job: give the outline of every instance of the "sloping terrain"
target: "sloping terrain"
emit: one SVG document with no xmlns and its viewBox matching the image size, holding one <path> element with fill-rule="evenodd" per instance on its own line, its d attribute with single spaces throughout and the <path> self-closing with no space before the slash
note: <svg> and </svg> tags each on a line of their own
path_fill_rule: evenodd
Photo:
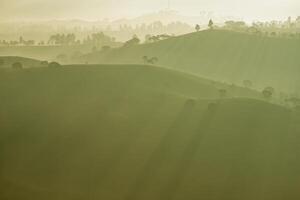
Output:
<svg viewBox="0 0 300 200">
<path fill-rule="evenodd" d="M 271 86 L 278 90 L 293 92 L 299 92 L 300 83 L 298 75 L 300 71 L 300 59 L 299 55 L 300 49 L 300 40 L 297 38 L 290 39 L 261 36 L 235 32 L 217 30 L 213 31 L 208 30 L 185 35 L 149 44 L 137 45 L 125 48 L 114 49 L 104 53 L 96 53 L 85 56 L 83 60 L 92 63 L 143 63 L 142 56 L 157 57 L 159 60 L 157 64 L 192 73 L 211 78 L 216 80 L 239 84 L 244 80 L 251 80 L 257 88 L 262 88 L 267 86 Z"/>
<path fill-rule="evenodd" d="M 0 55 L 5 56 L 11 56 L 28 57 L 41 60 L 50 60 L 48 61 L 56 60 L 58 55 L 66 55 L 70 57 L 79 53 L 87 53 L 91 52 L 92 48 L 91 46 L 87 45 L 74 45 L 70 46 L 10 46 L 8 47 L 4 46 L 0 47 Z"/>
<path fill-rule="evenodd" d="M 22 57 L 14 56 L 0 56 L 0 68 L 11 68 L 14 63 L 18 62 L 22 64 L 24 68 L 36 67 L 40 67 L 41 65 L 41 61 L 34 59 Z"/>
<path fill-rule="evenodd" d="M 259 100 L 259 96 L 256 92 L 241 88 L 232 89 L 224 85 L 229 95 L 242 97 L 220 98 L 218 91 L 221 85 L 184 73 L 152 66 L 124 65 L 98 65 L 94 66 L 68 66 L 56 69 L 40 68 L 0 73 L 0 199 L 9 200 L 74 200 L 96 199 L 117 200 L 164 200 L 168 199 L 181 200 L 189 199 L 230 200 L 296 200 L 300 199 L 299 186 L 300 175 L 299 146 L 300 116 L 297 112 Z"/>
</svg>

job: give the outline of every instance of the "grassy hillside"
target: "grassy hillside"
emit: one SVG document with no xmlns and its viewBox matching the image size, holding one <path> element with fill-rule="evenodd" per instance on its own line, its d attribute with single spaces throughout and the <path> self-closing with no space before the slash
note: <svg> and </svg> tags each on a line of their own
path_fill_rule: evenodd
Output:
<svg viewBox="0 0 300 200">
<path fill-rule="evenodd" d="M 90 53 L 92 51 L 92 47 L 89 45 L 77 45 L 73 46 L 19 46 L 13 47 L 15 46 L 6 47 L 4 46 L 0 47 L 0 55 L 3 56 L 15 56 L 28 57 L 43 60 L 55 60 L 58 55 L 64 54 L 70 57 L 73 55 L 78 54 L 78 52 L 82 53 L 82 54 L 86 53 Z"/>
<path fill-rule="evenodd" d="M 0 56 L 0 64 L 1 62 L 0 68 L 11 68 L 14 63 L 18 62 L 22 63 L 23 67 L 25 68 L 36 67 L 40 67 L 41 65 L 41 61 L 34 59 L 22 57 L 14 56 Z"/>
<path fill-rule="evenodd" d="M 113 50 L 109 52 L 100 54 L 98 53 L 88 55 L 83 59 L 93 63 L 143 63 L 142 57 L 146 56 L 150 57 L 155 56 L 159 58 L 159 65 L 166 66 L 194 73 L 215 79 L 229 82 L 240 83 L 244 80 L 251 79 L 257 88 L 261 88 L 267 86 L 272 86 L 278 90 L 283 90 L 291 92 L 299 92 L 300 88 L 300 80 L 298 76 L 300 72 L 300 59 L 299 55 L 300 49 L 300 39 L 294 39 L 276 38 L 252 35 L 249 34 L 217 30 L 219 31 L 204 31 L 181 36 L 150 44 L 140 45 Z"/>
<path fill-rule="evenodd" d="M 0 199 L 9 200 L 67 200 L 71 199 L 142 200 L 192 199 L 227 200 L 298 200 L 300 196 L 299 190 L 300 154 L 299 146 L 300 116 L 296 112 L 252 98 L 233 98 L 219 99 L 218 91 L 219 87 L 207 80 L 179 72 L 156 67 L 123 65 L 109 66 L 69 66 L 56 69 L 40 68 L 0 73 Z M 242 96 L 256 96 L 255 92 L 247 91 Z M 229 90 L 238 96 L 244 89 Z"/>
</svg>

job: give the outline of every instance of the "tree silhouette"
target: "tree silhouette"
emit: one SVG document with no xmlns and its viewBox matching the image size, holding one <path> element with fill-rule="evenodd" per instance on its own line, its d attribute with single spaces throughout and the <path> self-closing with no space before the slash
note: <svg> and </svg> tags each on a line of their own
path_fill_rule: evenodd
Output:
<svg viewBox="0 0 300 200">
<path fill-rule="evenodd" d="M 59 68 L 62 66 L 57 62 L 52 62 L 50 63 L 49 63 L 48 67 L 51 68 Z"/>
<path fill-rule="evenodd" d="M 157 57 L 153 57 L 149 59 L 148 58 L 148 63 L 152 64 L 156 64 L 158 62 L 158 58 Z"/>
<path fill-rule="evenodd" d="M 195 29 L 198 33 L 200 30 L 200 25 L 198 24 L 196 24 Z"/>
<path fill-rule="evenodd" d="M 143 56 L 142 59 L 145 65 L 146 64 L 148 63 L 149 64 L 156 64 L 158 62 L 158 58 L 156 57 L 149 58 L 148 56 Z"/>
<path fill-rule="evenodd" d="M 275 91 L 274 88 L 270 87 L 266 87 L 262 92 L 263 96 L 266 100 L 270 100 L 273 95 L 274 91 Z"/>
<path fill-rule="evenodd" d="M 276 90 L 272 87 L 269 86 L 264 89 L 267 90 L 271 92 L 272 93 L 276 92 L 274 91 Z"/>
<path fill-rule="evenodd" d="M 144 64 L 146 64 L 148 63 L 148 56 L 144 56 L 142 57 Z"/>
<path fill-rule="evenodd" d="M 209 21 L 208 27 L 211 29 L 213 29 L 214 22 L 213 22 L 211 18 Z"/>
<path fill-rule="evenodd" d="M 138 45 L 140 42 L 140 40 L 135 34 L 132 39 L 131 39 L 126 42 L 125 41 L 124 47 L 133 46 L 134 45 Z"/>
<path fill-rule="evenodd" d="M 219 89 L 219 92 L 220 98 L 225 98 L 227 94 L 227 90 L 223 89 Z"/>
<path fill-rule="evenodd" d="M 41 67 L 47 67 L 48 65 L 48 61 L 41 61 L 40 63 Z"/>
</svg>

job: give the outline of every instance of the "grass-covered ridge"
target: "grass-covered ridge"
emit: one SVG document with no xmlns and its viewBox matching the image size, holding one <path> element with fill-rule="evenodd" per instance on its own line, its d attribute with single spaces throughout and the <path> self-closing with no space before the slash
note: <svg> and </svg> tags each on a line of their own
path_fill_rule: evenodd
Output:
<svg viewBox="0 0 300 200">
<path fill-rule="evenodd" d="M 98 199 L 113 200 L 117 199 L 134 200 L 173 199 L 177 200 L 190 199 L 231 200 L 235 199 L 278 200 L 286 199 L 295 200 L 300 198 L 297 185 L 299 178 L 300 163 L 299 158 L 299 113 L 259 100 L 259 94 L 251 90 L 225 85 L 180 72 L 158 67 L 137 65 L 100 65 L 90 66 L 79 65 L 57 68 L 36 68 L 1 72 L 0 79 L 0 199 L 19 200 L 41 200 Z M 219 88 L 227 88 L 229 97 L 220 99 Z"/>
<path fill-rule="evenodd" d="M 94 63 L 143 63 L 142 56 L 157 57 L 159 60 L 158 65 L 171 67 L 215 79 L 229 82 L 240 83 L 244 80 L 252 80 L 258 89 L 267 86 L 271 86 L 277 89 L 292 92 L 299 91 L 300 82 L 298 76 L 300 69 L 300 59 L 299 55 L 300 49 L 300 40 L 296 38 L 290 39 L 261 36 L 235 32 L 217 30 L 215 31 L 208 30 L 176 37 L 166 40 L 149 44 L 138 45 L 125 48 L 114 49 L 108 52 L 91 54 L 82 59 Z"/>
</svg>

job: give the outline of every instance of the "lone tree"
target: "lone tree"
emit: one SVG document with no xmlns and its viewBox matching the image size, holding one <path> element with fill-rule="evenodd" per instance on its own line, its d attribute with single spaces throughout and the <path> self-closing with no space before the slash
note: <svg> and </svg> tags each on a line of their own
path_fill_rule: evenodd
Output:
<svg viewBox="0 0 300 200">
<path fill-rule="evenodd" d="M 125 41 L 124 47 L 133 46 L 134 45 L 138 45 L 140 42 L 140 40 L 135 34 L 132 39 L 131 39 L 126 42 Z"/>
<path fill-rule="evenodd" d="M 142 59 L 145 65 L 146 64 L 148 63 L 148 56 L 143 56 Z"/>
<path fill-rule="evenodd" d="M 153 57 L 149 59 L 148 58 L 148 63 L 152 64 L 156 64 L 158 62 L 158 58 L 157 57 Z"/>
<path fill-rule="evenodd" d="M 12 68 L 15 69 L 22 69 L 23 67 L 22 63 L 18 62 L 16 62 L 12 64 Z"/>
<path fill-rule="evenodd" d="M 198 33 L 200 30 L 200 25 L 198 24 L 196 24 L 195 29 Z"/>
<path fill-rule="evenodd" d="M 227 90 L 225 89 L 219 89 L 219 92 L 220 98 L 225 98 L 227 94 Z"/>
<path fill-rule="evenodd" d="M 265 90 L 267 90 L 273 93 L 275 92 L 275 89 L 274 88 L 269 86 L 270 87 L 266 87 Z"/>
<path fill-rule="evenodd" d="M 208 27 L 211 29 L 213 29 L 214 22 L 213 22 L 211 18 L 209 21 Z"/>
<path fill-rule="evenodd" d="M 62 66 L 57 62 L 52 62 L 50 63 L 49 63 L 48 67 L 51 68 L 59 68 Z"/>
<path fill-rule="evenodd" d="M 40 64 L 41 67 L 47 67 L 48 65 L 48 61 L 41 61 Z"/>
<path fill-rule="evenodd" d="M 154 64 L 158 62 L 158 58 L 156 57 L 149 58 L 148 56 L 144 56 L 142 57 L 144 64 Z"/>
<path fill-rule="evenodd" d="M 275 88 L 270 87 L 266 87 L 262 92 L 263 96 L 266 100 L 270 100 L 273 95 L 275 90 L 273 89 Z"/>
</svg>

